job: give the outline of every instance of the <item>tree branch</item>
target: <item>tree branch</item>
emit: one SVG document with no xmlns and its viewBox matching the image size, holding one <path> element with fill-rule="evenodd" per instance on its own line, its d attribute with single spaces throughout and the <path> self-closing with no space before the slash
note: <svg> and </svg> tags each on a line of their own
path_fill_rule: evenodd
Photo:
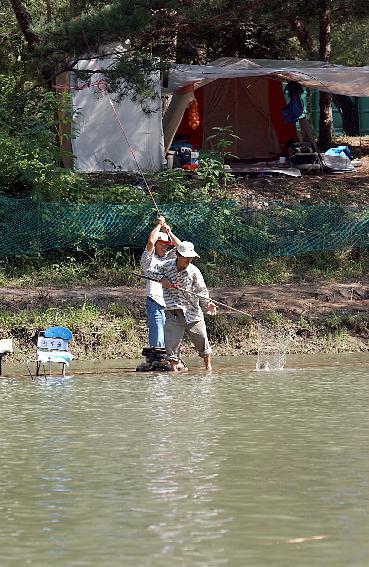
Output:
<svg viewBox="0 0 369 567">
<path fill-rule="evenodd" d="M 34 47 L 39 43 L 39 38 L 33 33 L 32 29 L 32 17 L 23 4 L 21 0 L 11 0 L 11 4 L 19 26 L 28 44 L 30 51 L 33 51 Z"/>
<path fill-rule="evenodd" d="M 329 61 L 331 54 L 331 24 L 330 26 L 331 17 L 330 0 L 324 0 L 321 13 L 320 20 L 319 36 L 320 44 L 319 54 L 322 61 Z"/>
<path fill-rule="evenodd" d="M 300 19 L 296 14 L 291 13 L 288 17 L 288 20 L 292 29 L 295 33 L 298 39 L 300 44 L 309 54 L 313 59 L 319 59 L 319 50 L 314 40 L 309 33 L 303 23 Z"/>
</svg>

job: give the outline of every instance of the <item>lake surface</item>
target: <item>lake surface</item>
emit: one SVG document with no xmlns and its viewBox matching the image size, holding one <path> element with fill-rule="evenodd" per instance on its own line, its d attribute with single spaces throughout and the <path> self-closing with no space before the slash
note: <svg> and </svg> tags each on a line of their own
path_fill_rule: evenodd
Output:
<svg viewBox="0 0 369 567">
<path fill-rule="evenodd" d="M 177 375 L 135 374 L 133 361 L 85 366 L 71 365 L 74 376 L 31 380 L 23 369 L 15 371 L 5 364 L 5 377 L 0 379 L 1 418 L 0 441 L 0 566 L 131 567 L 266 567 L 369 566 L 369 356 L 361 355 L 287 357 L 287 370 L 276 372 L 255 372 L 255 359 L 214 359 L 214 374 L 203 373 L 199 360 L 191 361 L 192 371 Z"/>
</svg>

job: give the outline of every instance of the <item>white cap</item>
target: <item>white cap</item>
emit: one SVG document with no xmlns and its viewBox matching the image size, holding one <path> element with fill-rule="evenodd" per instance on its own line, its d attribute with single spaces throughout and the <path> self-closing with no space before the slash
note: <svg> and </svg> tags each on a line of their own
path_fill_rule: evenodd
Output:
<svg viewBox="0 0 369 567">
<path fill-rule="evenodd" d="M 160 232 L 158 234 L 157 241 L 170 242 L 169 237 L 166 233 Z"/>
<path fill-rule="evenodd" d="M 184 257 L 191 257 L 189 258 L 197 257 L 201 257 L 195 252 L 193 242 L 183 241 L 178 245 L 177 250 L 180 255 Z"/>
</svg>

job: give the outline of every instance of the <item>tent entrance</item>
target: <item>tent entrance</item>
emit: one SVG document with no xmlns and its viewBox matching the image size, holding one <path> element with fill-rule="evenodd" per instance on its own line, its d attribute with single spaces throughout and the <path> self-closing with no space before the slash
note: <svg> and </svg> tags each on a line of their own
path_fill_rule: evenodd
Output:
<svg viewBox="0 0 369 567">
<path fill-rule="evenodd" d="M 237 157 L 228 161 L 238 163 L 265 160 L 274 160 L 278 156 L 286 154 L 286 144 L 291 141 L 298 141 L 295 125 L 285 123 L 281 112 L 286 103 L 280 81 L 274 80 L 264 77 L 243 77 L 237 78 L 215 80 L 197 89 L 194 94 L 198 105 L 200 124 L 195 130 L 191 128 L 189 110 L 186 109 L 174 137 L 173 142 L 187 141 L 196 149 L 213 150 L 215 139 L 208 139 L 215 134 L 214 128 L 231 127 L 233 133 L 237 136 L 228 152 Z"/>
</svg>

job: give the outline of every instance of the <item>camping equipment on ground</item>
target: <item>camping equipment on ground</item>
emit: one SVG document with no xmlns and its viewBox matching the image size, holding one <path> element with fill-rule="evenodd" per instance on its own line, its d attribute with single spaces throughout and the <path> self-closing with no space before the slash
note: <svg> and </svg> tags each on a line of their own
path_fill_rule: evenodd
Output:
<svg viewBox="0 0 369 567">
<path fill-rule="evenodd" d="M 325 152 L 322 156 L 323 163 L 326 168 L 333 173 L 343 173 L 347 172 L 356 171 L 353 162 L 352 164 L 353 156 L 350 149 L 347 145 L 341 145 L 334 148 L 331 148 Z"/>
<path fill-rule="evenodd" d="M 7 354 L 11 354 L 13 351 L 13 343 L 12 339 L 0 339 L 0 377 L 2 374 L 2 360 Z"/>
<path fill-rule="evenodd" d="M 72 140 L 65 120 L 61 119 L 60 124 L 61 137 L 66 151 L 63 157 L 65 167 L 72 167 L 71 155 L 75 156 L 74 166 L 81 171 L 138 171 L 137 164 L 143 170 L 161 170 L 165 164 L 165 155 L 177 133 L 187 134 L 188 142 L 195 141 L 194 149 L 211 147 L 211 141 L 206 142 L 214 127 L 231 125 L 242 140 L 229 150 L 241 159 L 274 158 L 282 154 L 283 144 L 292 137 L 297 140 L 294 124 L 286 124 L 281 111 L 286 105 L 282 88 L 282 81 L 296 83 L 308 88 L 345 95 L 363 97 L 369 95 L 369 80 L 368 67 L 348 67 L 317 61 L 299 61 L 223 58 L 205 65 L 174 65 L 169 74 L 168 88 L 160 90 L 159 75 L 152 77 L 156 83 L 157 97 L 149 113 L 144 112 L 139 103 L 127 96 L 115 104 L 117 117 L 112 110 L 109 98 L 103 88 L 105 81 L 103 70 L 114 62 L 114 49 L 121 52 L 122 46 L 108 47 L 105 52 L 79 61 L 75 69 L 90 74 L 90 81 L 81 82 L 75 73 L 61 73 L 56 80 L 57 92 L 70 92 L 75 113 L 73 129 L 80 134 Z M 165 134 L 165 153 L 163 136 L 160 94 L 174 94 L 163 119 Z M 123 139 L 118 124 L 117 115 L 124 126 L 127 139 Z M 186 125 L 180 124 L 188 106 Z M 136 162 L 131 154 L 127 140 L 137 158 Z M 227 90 L 223 94 L 222 85 Z"/>
<path fill-rule="evenodd" d="M 175 151 L 171 150 L 169 150 L 166 157 L 167 161 L 167 165 L 168 169 L 173 169 L 174 165 L 174 161 Z"/>
<path fill-rule="evenodd" d="M 352 158 L 349 157 L 345 151 L 334 151 L 339 148 L 332 148 L 320 156 L 326 169 L 333 173 L 343 173 L 355 171 L 355 168 L 352 162 Z"/>
<path fill-rule="evenodd" d="M 349 67 L 317 61 L 299 61 L 225 58 L 221 58 L 206 65 L 174 65 L 169 74 L 168 92 L 173 94 L 170 104 L 163 118 L 165 149 L 169 149 L 175 135 L 185 135 L 195 148 L 211 149 L 212 141 L 207 139 L 215 132 L 211 128 L 232 126 L 234 133 L 240 138 L 235 140 L 229 152 L 243 160 L 274 159 L 280 155 L 285 155 L 284 144 L 291 139 L 298 141 L 294 124 L 286 124 L 281 111 L 286 105 L 281 82 L 294 82 L 304 87 L 332 93 L 362 97 L 369 96 L 369 67 Z M 195 98 L 198 105 L 199 126 L 194 130 L 189 126 L 190 110 L 186 110 Z M 313 141 L 306 136 L 303 128 L 303 141 Z M 299 118 L 300 124 L 307 119 Z"/>
<path fill-rule="evenodd" d="M 176 106 L 176 101 L 181 102 L 181 98 L 189 101 L 186 94 L 174 94 L 170 105 L 163 119 L 166 147 L 171 147 L 171 131 L 174 138 L 184 135 L 196 150 L 202 149 L 208 151 L 214 150 L 218 141 L 223 137 L 220 130 L 215 138 L 213 128 L 231 127 L 233 137 L 231 146 L 226 150 L 238 160 L 255 160 L 276 159 L 283 151 L 282 145 L 289 139 L 298 140 L 295 124 L 286 124 L 282 115 L 282 109 L 286 104 L 280 81 L 273 81 L 265 77 L 238 77 L 228 78 L 229 67 L 218 67 L 220 73 L 217 79 L 196 83 L 194 92 L 191 96 L 196 99 L 198 110 L 198 127 L 194 130 L 190 127 L 191 117 L 191 106 L 187 109 Z M 237 60 L 237 69 L 242 71 L 242 61 Z M 171 111 L 175 115 L 172 122 L 170 118 Z M 204 65 L 204 78 L 207 70 Z"/>
<path fill-rule="evenodd" d="M 186 164 L 191 164 L 191 149 L 187 147 L 183 147 L 181 146 L 175 150 L 175 157 L 174 161 L 175 167 L 179 167 L 181 168 Z"/>
<path fill-rule="evenodd" d="M 319 170 L 322 168 L 320 159 L 319 154 L 316 150 L 315 145 L 309 142 L 304 142 L 300 143 L 293 143 L 289 144 L 288 150 L 290 163 L 295 167 L 301 170 Z"/>
<path fill-rule="evenodd" d="M 49 372 L 50 374 L 51 363 L 55 363 L 62 364 L 62 374 L 65 375 L 66 366 L 67 368 L 74 357 L 69 351 L 69 343 L 73 336 L 72 332 L 68 328 L 55 326 L 56 327 L 50 327 L 43 331 L 36 331 L 36 334 L 34 338 L 37 342 L 36 375 L 39 375 L 41 364 L 49 363 Z"/>
<path fill-rule="evenodd" d="M 341 145 L 330 149 L 325 152 L 325 155 L 338 155 L 345 154 L 350 160 L 354 159 L 350 149 L 347 145 Z"/>
<path fill-rule="evenodd" d="M 142 355 L 146 358 L 146 362 L 144 362 L 137 366 L 136 371 L 140 372 L 159 371 L 166 371 L 170 370 L 170 365 L 168 360 L 167 360 L 165 348 L 155 347 L 145 347 L 142 351 Z"/>
<path fill-rule="evenodd" d="M 107 46 L 97 55 L 80 59 L 74 68 L 75 72 L 61 73 L 56 80 L 56 88 L 58 92 L 70 92 L 73 110 L 73 131 L 78 134 L 72 137 L 65 124 L 66 120 L 61 120 L 61 136 L 65 153 L 62 157 L 65 167 L 73 167 L 82 172 L 121 171 L 136 172 L 141 170 L 148 171 L 160 171 L 165 164 L 162 122 L 160 76 L 157 72 L 151 76 L 156 95 L 154 99 L 145 101 L 145 109 L 141 106 L 140 102 L 128 95 L 117 101 L 115 96 L 107 93 L 104 86 L 106 82 L 103 70 L 112 67 L 123 46 L 115 46 Z M 81 81 L 78 75 L 79 72 L 89 73 L 89 81 Z M 122 136 L 119 120 L 124 126 L 125 136 Z M 111 96 L 113 97 L 116 114 L 112 111 Z M 70 158 L 73 154 L 73 163 Z"/>
</svg>

